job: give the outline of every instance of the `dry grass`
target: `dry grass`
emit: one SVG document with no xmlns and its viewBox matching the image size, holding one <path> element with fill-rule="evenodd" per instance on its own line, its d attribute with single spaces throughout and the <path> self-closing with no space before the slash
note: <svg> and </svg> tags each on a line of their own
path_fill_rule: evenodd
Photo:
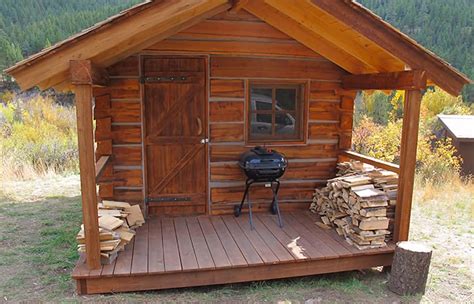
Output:
<svg viewBox="0 0 474 304">
<path fill-rule="evenodd" d="M 74 236 L 81 220 L 78 176 L 62 177 L 55 176 L 40 179 L 2 183 L 0 190 L 0 274 L 0 301 L 27 302 L 99 302 L 104 303 L 133 302 L 250 303 L 268 302 L 273 303 L 387 303 L 472 303 L 473 266 L 472 261 L 473 228 L 472 219 L 474 188 L 473 182 L 463 183 L 458 179 L 452 178 L 443 185 L 433 186 L 417 183 L 411 225 L 411 239 L 423 240 L 435 247 L 426 295 L 422 297 L 400 297 L 386 290 L 387 275 L 376 269 L 363 272 L 355 272 L 262 282 L 150 292 L 78 297 L 74 291 L 74 284 L 70 278 L 70 273 L 77 256 L 74 247 Z"/>
<path fill-rule="evenodd" d="M 474 184 L 472 180 L 461 180 L 457 175 L 453 175 L 442 183 L 435 184 L 417 182 L 412 213 L 410 239 L 421 240 L 431 244 L 434 250 L 427 292 L 423 299 L 427 302 L 437 303 L 464 302 L 470 303 L 474 302 L 472 282 L 474 282 L 473 245 L 474 225 L 473 221 L 474 209 Z"/>
</svg>

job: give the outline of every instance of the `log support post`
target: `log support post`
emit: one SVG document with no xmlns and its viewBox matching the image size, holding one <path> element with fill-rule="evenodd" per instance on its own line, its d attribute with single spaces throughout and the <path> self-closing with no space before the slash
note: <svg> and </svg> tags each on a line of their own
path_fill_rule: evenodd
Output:
<svg viewBox="0 0 474 304">
<path fill-rule="evenodd" d="M 409 295 L 424 294 L 428 276 L 432 253 L 432 248 L 420 242 L 404 241 L 397 244 L 394 255 L 394 260 L 392 266 L 388 283 L 388 287 L 391 291 L 401 295 Z"/>
<path fill-rule="evenodd" d="M 70 67 L 71 83 L 74 87 L 76 104 L 77 128 L 81 187 L 83 219 L 86 247 L 86 262 L 89 269 L 96 269 L 100 267 L 100 248 L 98 218 L 96 182 L 93 128 L 93 86 L 96 82 L 99 85 L 106 85 L 108 78 L 106 73 L 99 69 L 93 67 L 90 61 L 86 60 L 76 60 L 70 62 Z"/>
<path fill-rule="evenodd" d="M 402 133 L 400 155 L 400 170 L 398 186 L 398 192 L 396 208 L 396 212 L 394 230 L 394 241 L 408 241 L 410 219 L 412 203 L 413 190 L 415 174 L 416 158 L 418 136 L 419 124 L 420 110 L 422 95 L 421 90 L 405 90 L 405 96 Z"/>
</svg>

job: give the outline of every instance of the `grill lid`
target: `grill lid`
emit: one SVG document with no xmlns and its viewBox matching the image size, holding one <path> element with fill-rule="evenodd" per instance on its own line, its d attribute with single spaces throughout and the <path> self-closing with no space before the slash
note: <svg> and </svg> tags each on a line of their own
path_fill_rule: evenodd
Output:
<svg viewBox="0 0 474 304">
<path fill-rule="evenodd" d="M 247 177 L 256 180 L 272 180 L 281 177 L 284 173 L 287 166 L 287 161 L 284 155 L 276 151 L 259 146 L 258 146 L 241 155 L 239 165 L 244 171 Z"/>
</svg>

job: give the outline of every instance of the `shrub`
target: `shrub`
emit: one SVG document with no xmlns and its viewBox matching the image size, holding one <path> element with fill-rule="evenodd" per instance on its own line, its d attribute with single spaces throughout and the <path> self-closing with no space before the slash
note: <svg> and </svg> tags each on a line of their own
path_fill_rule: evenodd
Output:
<svg viewBox="0 0 474 304">
<path fill-rule="evenodd" d="M 445 180 L 449 177 L 459 173 L 462 160 L 456 156 L 456 151 L 450 139 L 436 138 L 434 134 L 439 126 L 437 117 L 439 113 L 452 114 L 471 114 L 471 109 L 463 103 L 461 98 L 453 97 L 440 90 L 429 90 L 423 97 L 420 118 L 419 133 L 417 153 L 417 171 L 422 181 L 428 180 L 436 184 Z M 353 147 L 357 152 L 383 160 L 399 164 L 400 146 L 402 127 L 401 111 L 403 106 L 403 92 L 394 92 L 390 99 L 390 105 L 389 122 L 385 125 L 379 124 L 372 116 L 366 114 L 360 118 L 353 131 Z M 374 101 L 370 99 L 361 103 L 368 105 L 369 110 Z M 364 111 L 362 113 L 376 113 L 373 111 Z"/>
<path fill-rule="evenodd" d="M 75 108 L 56 104 L 52 96 L 42 96 L 38 94 L 28 97 L 20 97 L 8 93 L 1 96 L 0 113 L 0 154 L 2 177 L 27 177 L 32 173 L 43 175 L 48 172 L 63 173 L 71 173 L 78 172 L 77 138 L 75 116 Z"/>
</svg>

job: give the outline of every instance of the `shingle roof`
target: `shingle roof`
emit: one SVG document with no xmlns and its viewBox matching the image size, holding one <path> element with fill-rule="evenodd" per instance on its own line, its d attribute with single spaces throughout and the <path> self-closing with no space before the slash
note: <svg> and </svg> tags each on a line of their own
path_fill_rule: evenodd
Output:
<svg viewBox="0 0 474 304">
<path fill-rule="evenodd" d="M 474 139 L 474 115 L 438 115 L 438 117 L 447 129 L 459 140 L 470 140 Z"/>
</svg>

